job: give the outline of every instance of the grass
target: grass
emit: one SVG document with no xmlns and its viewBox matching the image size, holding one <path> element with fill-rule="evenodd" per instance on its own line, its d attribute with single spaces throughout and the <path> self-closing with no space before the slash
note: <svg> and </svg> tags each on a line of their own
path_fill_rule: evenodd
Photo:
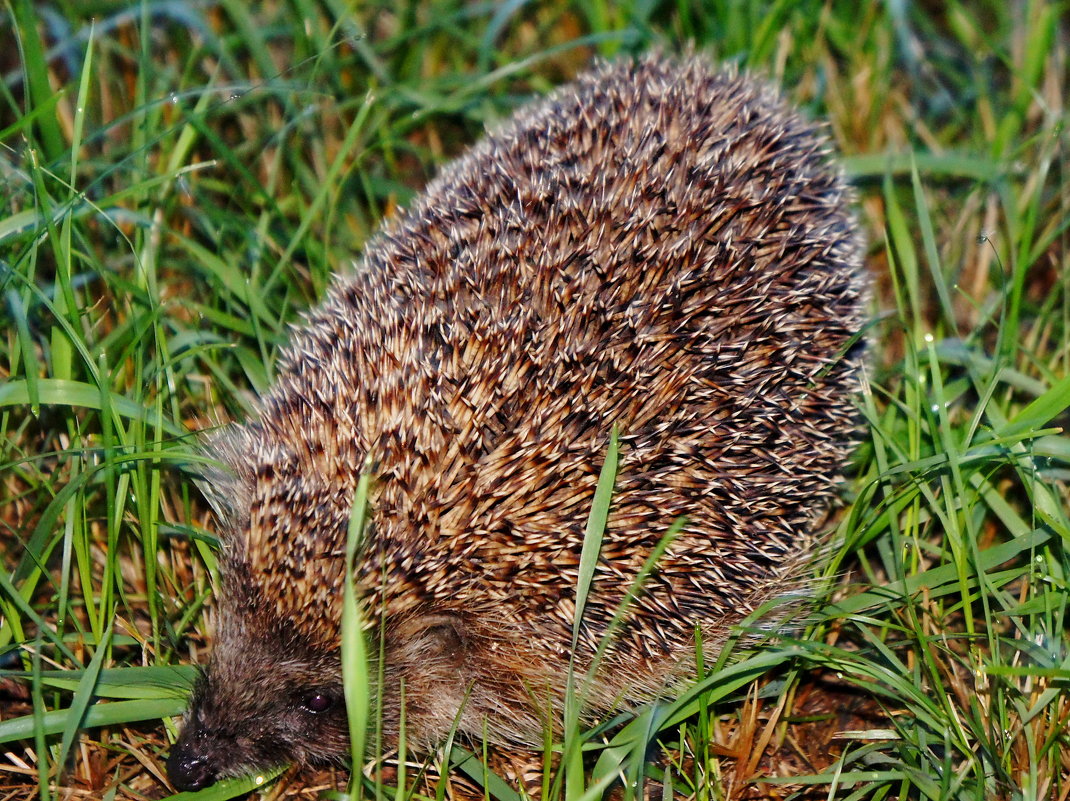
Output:
<svg viewBox="0 0 1070 801">
<path fill-rule="evenodd" d="M 708 666 L 696 688 L 616 729 L 569 732 L 584 748 L 544 790 L 545 797 L 598 798 L 614 775 L 695 800 L 756 797 L 1070 798 L 1070 654 L 1068 632 L 1070 420 L 1070 176 L 1067 158 L 1067 3 L 950 2 L 941 7 L 862 0 L 471 4 L 447 0 L 349 5 L 334 1 L 181 4 L 7 0 L 0 21 L 8 46 L 0 57 L 0 163 L 5 207 L 0 219 L 0 450 L 0 798 L 166 797 L 161 760 L 212 627 L 213 523 L 193 483 L 192 432 L 251 414 L 251 397 L 268 387 L 288 326 L 356 255 L 380 218 L 408 201 L 442 164 L 525 100 L 566 80 L 594 55 L 612 56 L 687 43 L 772 77 L 811 115 L 825 118 L 857 191 L 876 286 L 867 391 L 861 401 L 867 428 L 826 578 L 831 599 L 799 637 Z M 442 797 L 472 783 L 503 799 L 512 791 L 452 748 L 453 779 L 417 781 L 412 792 Z M 305 773 L 267 791 L 277 797 L 309 797 L 332 777 Z M 391 796 L 389 776 L 380 773 L 364 789 Z M 210 797 L 236 797 L 253 785 L 234 783 Z"/>
</svg>

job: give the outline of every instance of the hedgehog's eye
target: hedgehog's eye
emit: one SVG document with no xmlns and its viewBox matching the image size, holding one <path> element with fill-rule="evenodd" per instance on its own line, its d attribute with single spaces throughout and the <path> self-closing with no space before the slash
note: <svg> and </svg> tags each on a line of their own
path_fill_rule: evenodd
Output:
<svg viewBox="0 0 1070 801">
<path fill-rule="evenodd" d="M 320 714 L 327 711 L 333 706 L 334 700 L 331 696 L 323 692 L 315 691 L 307 694 L 302 701 L 302 707 L 307 711 L 314 714 Z"/>
</svg>

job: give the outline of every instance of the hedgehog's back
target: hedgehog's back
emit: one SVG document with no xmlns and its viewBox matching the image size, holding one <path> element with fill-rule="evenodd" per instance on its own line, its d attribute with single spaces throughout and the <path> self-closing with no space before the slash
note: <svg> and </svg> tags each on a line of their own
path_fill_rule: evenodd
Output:
<svg viewBox="0 0 1070 801">
<path fill-rule="evenodd" d="M 370 242 L 358 271 L 338 282 L 287 352 L 278 384 L 264 402 L 262 420 L 244 427 L 236 466 L 251 497 L 249 519 L 232 558 L 244 562 L 278 616 L 318 643 L 336 643 L 341 560 L 349 505 L 366 453 L 377 461 L 371 525 L 362 562 L 364 589 L 386 605 L 388 658 L 406 679 L 410 703 L 432 707 L 418 693 L 452 697 L 474 683 L 471 705 L 514 704 L 541 685 L 555 686 L 567 659 L 581 539 L 611 427 L 619 426 L 622 451 L 612 510 L 588 608 L 580 661 L 590 655 L 647 557 L 678 516 L 689 521 L 641 592 L 608 660 L 601 695 L 639 698 L 654 692 L 701 625 L 710 643 L 769 596 L 791 588 L 834 494 L 852 435 L 856 358 L 843 355 L 861 323 L 860 251 L 841 176 L 828 165 L 825 141 L 760 83 L 712 70 L 695 58 L 680 62 L 654 57 L 633 65 L 604 66 L 531 108 L 446 169 L 415 204 Z M 432 650 L 430 675 L 413 675 L 405 662 L 416 643 Z M 523 738 L 532 722 L 497 722 L 504 738 Z M 461 689 L 443 692 L 445 676 Z"/>
</svg>

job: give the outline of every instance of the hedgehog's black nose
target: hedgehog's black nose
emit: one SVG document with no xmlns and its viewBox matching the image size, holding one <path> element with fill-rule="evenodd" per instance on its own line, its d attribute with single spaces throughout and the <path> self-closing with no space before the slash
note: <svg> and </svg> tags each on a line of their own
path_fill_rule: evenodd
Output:
<svg viewBox="0 0 1070 801">
<path fill-rule="evenodd" d="M 188 746 L 178 743 L 173 747 L 167 760 L 166 767 L 169 778 L 176 788 L 182 791 L 192 791 L 201 789 L 214 783 L 218 776 L 207 757 L 193 752 Z"/>
</svg>

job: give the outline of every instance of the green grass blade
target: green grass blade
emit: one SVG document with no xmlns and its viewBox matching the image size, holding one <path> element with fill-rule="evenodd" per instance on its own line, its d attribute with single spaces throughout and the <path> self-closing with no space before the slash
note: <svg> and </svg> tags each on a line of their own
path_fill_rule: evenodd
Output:
<svg viewBox="0 0 1070 801">
<path fill-rule="evenodd" d="M 370 453 L 366 459 L 354 496 L 347 537 L 345 582 L 341 624 L 341 657 L 345 699 L 349 728 L 354 778 L 351 782 L 350 798 L 354 801 L 360 799 L 360 778 L 365 752 L 365 743 L 369 725 L 371 704 L 367 652 L 364 636 L 364 621 L 356 586 L 355 560 L 362 543 L 367 516 L 372 464 Z"/>
</svg>

